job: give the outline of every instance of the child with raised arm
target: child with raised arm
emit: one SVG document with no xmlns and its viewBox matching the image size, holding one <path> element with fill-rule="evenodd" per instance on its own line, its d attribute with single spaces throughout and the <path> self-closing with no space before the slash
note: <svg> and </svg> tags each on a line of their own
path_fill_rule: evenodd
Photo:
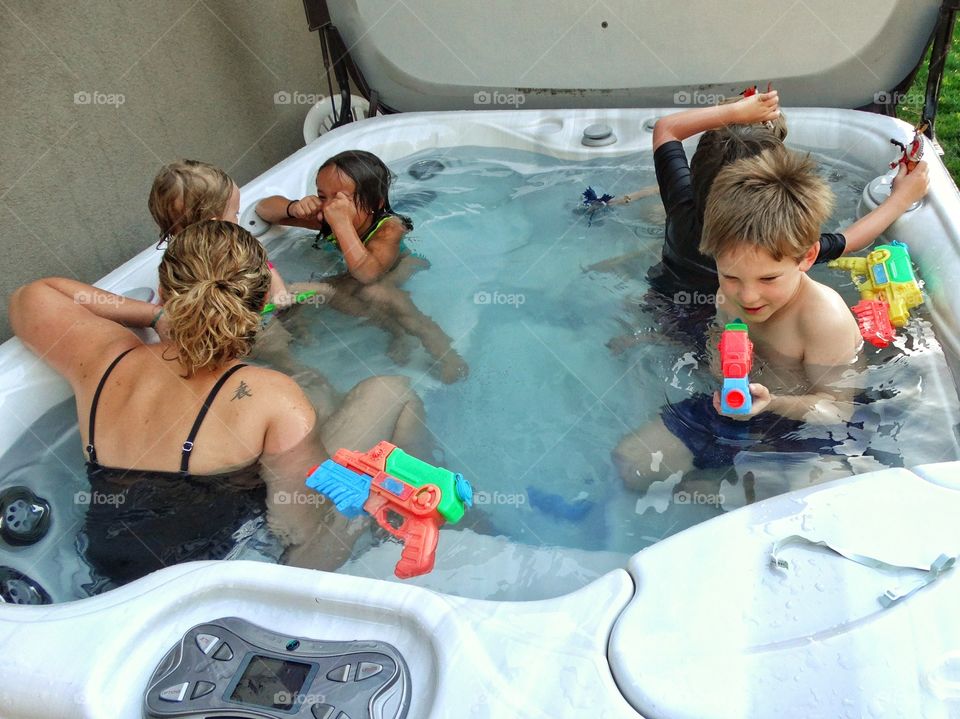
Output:
<svg viewBox="0 0 960 719">
<path fill-rule="evenodd" d="M 833 200 L 826 183 L 818 177 L 813 159 L 776 147 L 726 166 L 716 177 L 706 207 L 700 253 L 716 262 L 719 286 L 716 302 L 715 330 L 737 317 L 747 324 L 755 353 L 750 388 L 752 408 L 748 415 L 728 416 L 720 414 L 719 394 L 699 394 L 661 410 L 661 419 L 621 439 L 613 457 L 627 486 L 644 490 L 650 483 L 686 469 L 729 466 L 737 452 L 755 447 L 799 449 L 795 433 L 803 423 L 843 424 L 853 413 L 852 390 L 839 388 L 838 382 L 855 361 L 862 342 L 857 324 L 839 293 L 806 275 L 821 251 L 819 229 L 831 212 Z M 829 453 L 829 440 L 814 440 L 816 450 Z"/>
<path fill-rule="evenodd" d="M 692 109 L 662 118 L 655 125 L 653 135 L 654 161 L 661 194 L 667 214 L 666 233 L 660 277 L 669 280 L 668 285 L 688 289 L 694 283 L 708 293 L 717 291 L 717 272 L 714 260 L 699 252 L 706 202 L 717 173 L 731 162 L 758 154 L 786 137 L 786 125 L 781 116 L 777 90 L 741 98 L 736 102 L 713 107 Z M 822 263 L 868 246 L 917 200 L 925 196 L 929 183 L 926 163 L 921 163 L 908 177 L 905 166 L 901 166 L 892 194 L 877 208 L 838 234 L 821 234 L 815 263 Z M 704 131 L 690 167 L 687 163 L 681 141 Z M 738 128 L 750 128 L 745 133 Z"/>
<path fill-rule="evenodd" d="M 654 163 L 666 216 L 665 233 L 661 262 L 649 269 L 647 278 L 655 292 L 668 300 L 679 298 L 687 313 L 709 315 L 718 286 L 716 263 L 699 251 L 707 198 L 718 172 L 731 163 L 781 145 L 787 133 L 786 121 L 780 110 L 777 90 L 772 90 L 739 99 L 732 103 L 683 111 L 658 119 L 653 132 Z M 929 183 L 927 166 L 921 162 L 909 175 L 901 165 L 890 196 L 878 207 L 839 233 L 821 233 L 815 263 L 820 264 L 867 247 L 915 202 L 926 194 Z M 688 164 L 682 141 L 703 132 L 692 161 Z M 621 351 L 641 340 L 633 334 L 615 338 L 607 345 Z"/>
<path fill-rule="evenodd" d="M 377 156 L 365 151 L 353 150 L 340 153 L 321 164 L 316 176 L 317 194 L 297 199 L 273 196 L 260 200 L 256 212 L 268 222 L 319 230 L 316 247 L 337 252 L 342 256 L 345 272 L 328 280 L 336 290 L 330 301 L 331 306 L 346 313 L 370 318 L 394 337 L 389 355 L 400 363 L 406 360 L 400 344 L 403 332 L 419 338 L 439 369 L 438 373 L 443 382 L 452 382 L 467 375 L 467 365 L 452 347 L 450 338 L 432 319 L 421 312 L 399 285 L 423 264 L 403 246 L 403 236 L 414 227 L 410 219 L 395 213 L 390 206 L 388 194 L 392 176 L 388 168 Z"/>
</svg>

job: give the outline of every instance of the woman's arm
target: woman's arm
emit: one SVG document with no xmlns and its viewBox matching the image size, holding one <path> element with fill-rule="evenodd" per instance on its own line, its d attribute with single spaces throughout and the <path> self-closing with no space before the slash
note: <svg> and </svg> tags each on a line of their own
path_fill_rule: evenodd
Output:
<svg viewBox="0 0 960 719">
<path fill-rule="evenodd" d="M 285 563 L 297 566 L 328 570 L 336 569 L 348 558 L 354 542 L 366 525 L 365 521 L 349 522 L 326 497 L 305 486 L 305 479 L 312 468 L 329 458 L 321 439 L 315 412 L 300 388 L 285 375 L 272 390 L 278 410 L 267 431 L 261 463 L 267 492 L 267 517 L 270 528 L 286 546 Z"/>
<path fill-rule="evenodd" d="M 14 333 L 33 351 L 64 376 L 73 384 L 88 371 L 89 365 L 97 360 L 109 345 L 128 340 L 131 347 L 141 341 L 127 327 L 151 327 L 162 313 L 159 307 L 153 304 L 117 295 L 71 279 L 54 277 L 35 281 L 16 290 L 11 297 L 8 305 L 9 317 Z"/>
</svg>

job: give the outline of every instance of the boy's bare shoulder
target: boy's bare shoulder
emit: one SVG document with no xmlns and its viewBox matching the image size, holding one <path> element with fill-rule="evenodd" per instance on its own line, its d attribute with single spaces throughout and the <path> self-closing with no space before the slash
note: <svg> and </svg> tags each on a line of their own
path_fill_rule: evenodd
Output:
<svg viewBox="0 0 960 719">
<path fill-rule="evenodd" d="M 856 356 L 861 344 L 861 340 L 857 323 L 842 297 L 834 289 L 810 279 L 809 291 L 801 308 L 799 328 L 804 337 L 805 355 L 804 361 L 825 364 L 846 362 Z"/>
</svg>

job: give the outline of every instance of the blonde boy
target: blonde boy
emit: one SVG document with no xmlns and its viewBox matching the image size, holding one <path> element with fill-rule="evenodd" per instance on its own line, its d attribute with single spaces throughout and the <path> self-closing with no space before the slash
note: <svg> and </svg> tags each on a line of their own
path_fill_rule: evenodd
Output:
<svg viewBox="0 0 960 719">
<path fill-rule="evenodd" d="M 640 489 L 681 469 L 730 466 L 736 453 L 759 443 L 776 450 L 829 452 L 828 440 L 814 440 L 815 447 L 790 437 L 803 423 L 831 424 L 849 421 L 853 407 L 849 391 L 840 391 L 835 383 L 856 360 L 861 341 L 856 322 L 841 297 L 833 290 L 806 275 L 818 256 L 820 228 L 833 208 L 833 196 L 809 157 L 776 147 L 726 166 L 717 176 L 707 201 L 700 251 L 716 261 L 719 281 L 715 333 L 727 322 L 739 317 L 748 325 L 755 356 L 751 380 L 752 409 L 749 415 L 721 416 L 718 393 L 697 395 L 661 409 L 661 419 L 626 436 L 613 453 L 626 485 Z M 711 338 L 709 345 L 715 356 L 716 340 Z"/>
</svg>

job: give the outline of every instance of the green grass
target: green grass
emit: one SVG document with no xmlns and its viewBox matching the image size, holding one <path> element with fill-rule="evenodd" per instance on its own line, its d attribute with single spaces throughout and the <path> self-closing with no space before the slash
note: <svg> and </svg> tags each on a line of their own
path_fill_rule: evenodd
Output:
<svg viewBox="0 0 960 719">
<path fill-rule="evenodd" d="M 946 68 L 941 86 L 940 99 L 935 122 L 936 136 L 944 152 L 943 160 L 956 183 L 960 184 L 960 21 L 954 27 L 951 49 L 947 59 Z M 897 110 L 897 117 L 915 125 L 919 120 L 922 111 L 925 94 L 930 51 L 928 50 L 913 84 Z"/>
</svg>

